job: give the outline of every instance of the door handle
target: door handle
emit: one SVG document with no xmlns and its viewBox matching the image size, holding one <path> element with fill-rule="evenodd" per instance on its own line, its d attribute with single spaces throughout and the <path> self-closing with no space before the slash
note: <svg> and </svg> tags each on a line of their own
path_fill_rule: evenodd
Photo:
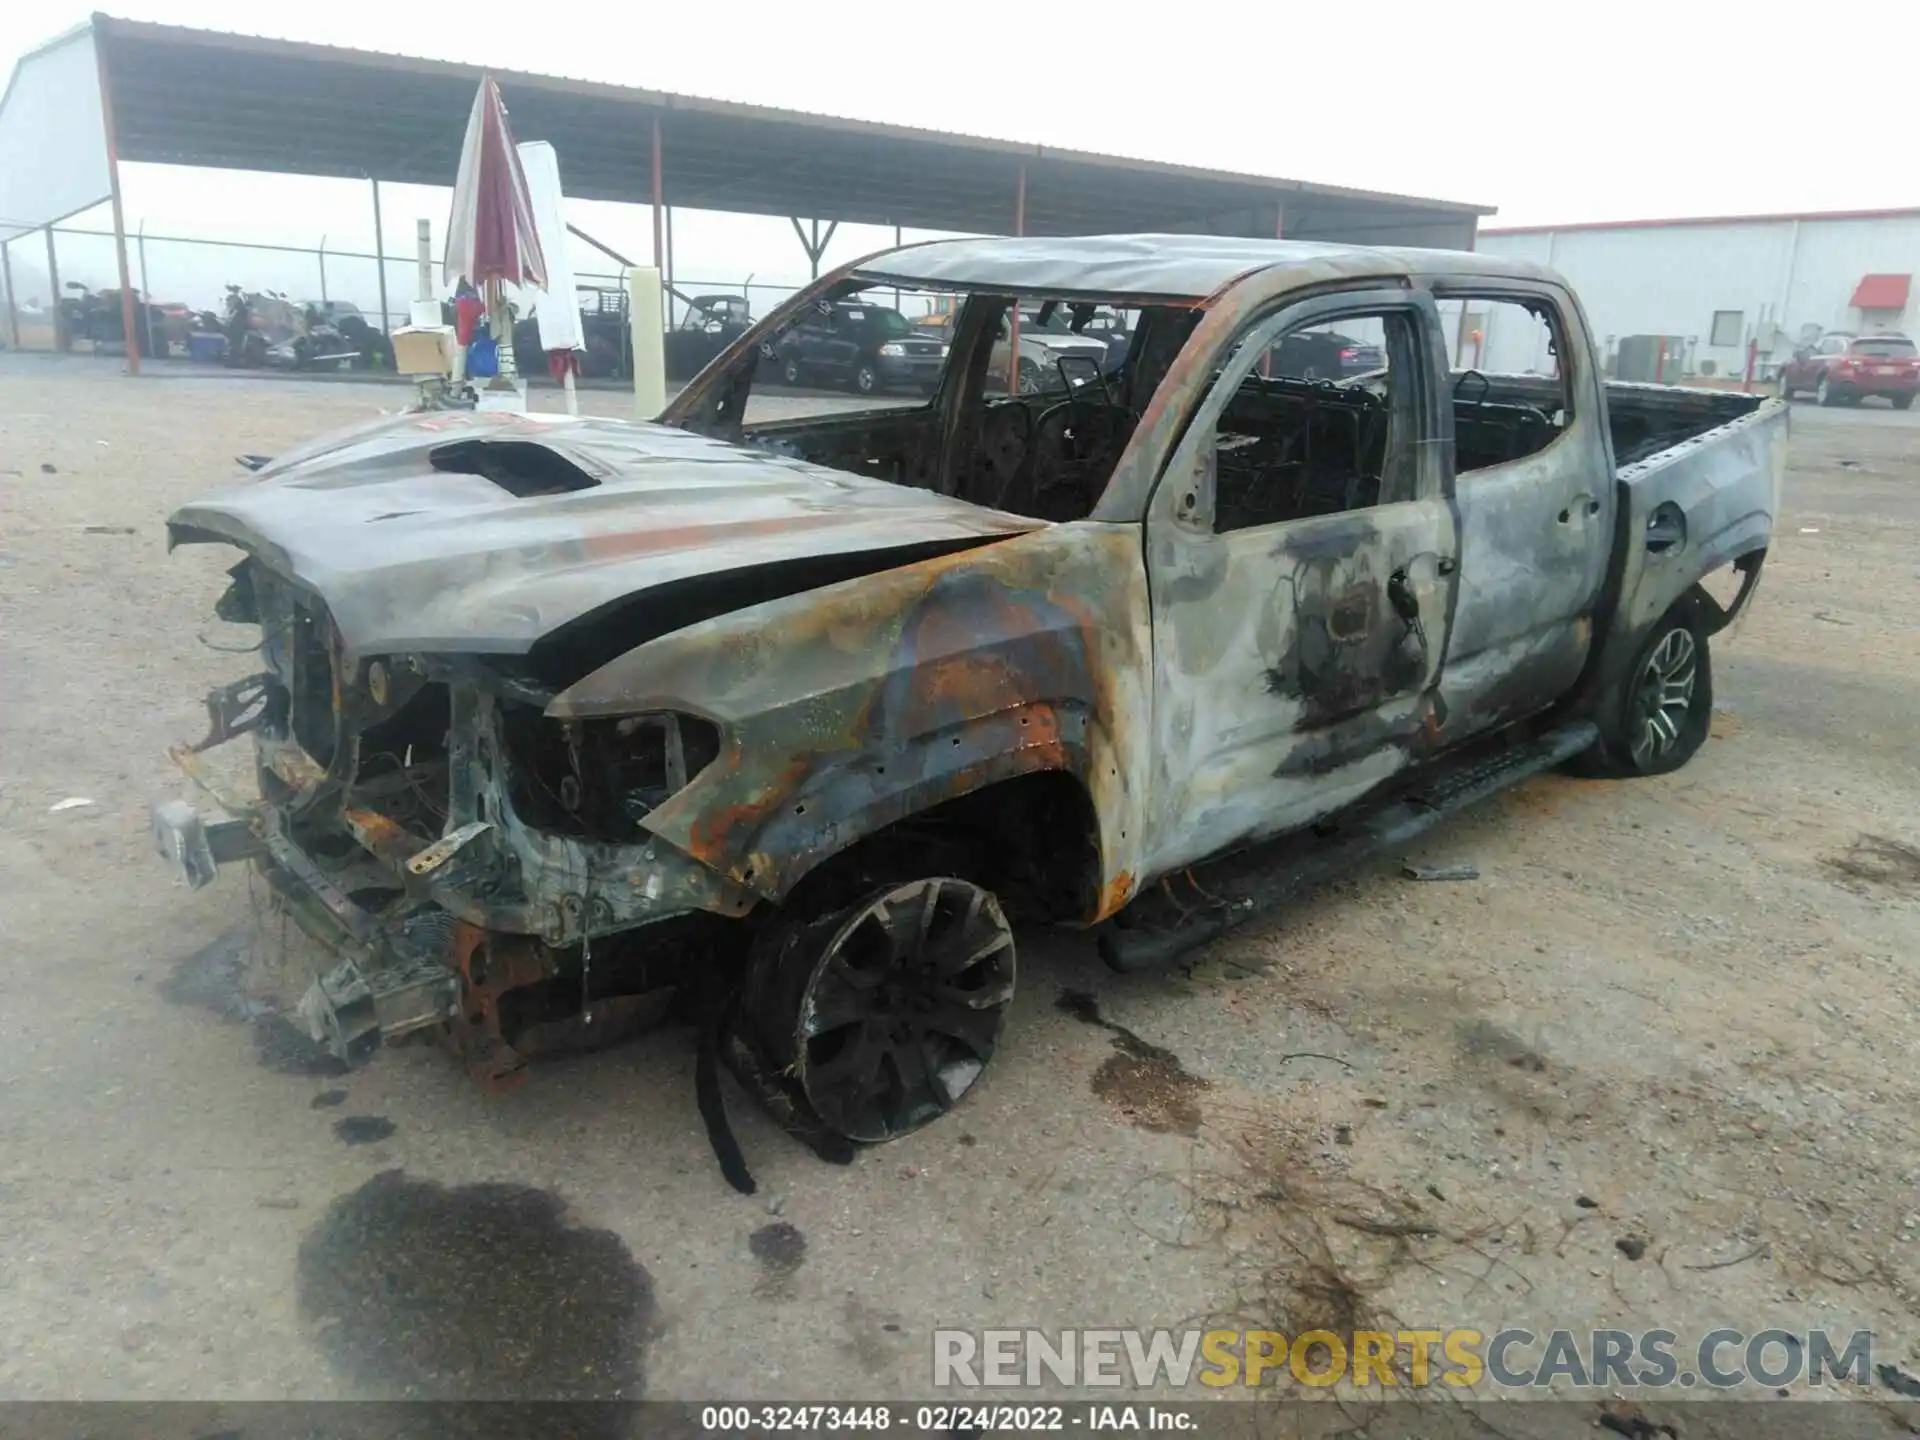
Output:
<svg viewBox="0 0 1920 1440">
<path fill-rule="evenodd" d="M 1584 493 L 1575 497 L 1573 503 L 1558 512 L 1558 522 L 1564 525 L 1571 523 L 1576 516 L 1592 517 L 1599 514 L 1601 507 L 1600 501 L 1592 495 Z"/>
<path fill-rule="evenodd" d="M 1417 621 L 1419 614 L 1418 599 L 1413 590 L 1407 570 L 1402 568 L 1392 572 L 1388 579 L 1387 594 L 1390 605 L 1403 622 L 1411 625 Z"/>
</svg>

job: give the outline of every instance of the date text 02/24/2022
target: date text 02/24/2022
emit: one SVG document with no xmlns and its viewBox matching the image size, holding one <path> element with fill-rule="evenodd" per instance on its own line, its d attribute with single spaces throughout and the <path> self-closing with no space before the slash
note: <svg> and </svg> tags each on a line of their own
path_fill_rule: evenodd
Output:
<svg viewBox="0 0 1920 1440">
<path fill-rule="evenodd" d="M 764 1432 L 906 1431 L 944 1435 L 996 1432 L 1031 1432 L 1081 1430 L 1092 1432 L 1139 1431 L 1189 1432 L 1198 1428 L 1197 1418 L 1185 1408 L 1137 1404 L 1059 1405 L 881 1405 L 728 1405 L 703 1407 L 700 1417 L 702 1430 L 715 1433 Z"/>
</svg>

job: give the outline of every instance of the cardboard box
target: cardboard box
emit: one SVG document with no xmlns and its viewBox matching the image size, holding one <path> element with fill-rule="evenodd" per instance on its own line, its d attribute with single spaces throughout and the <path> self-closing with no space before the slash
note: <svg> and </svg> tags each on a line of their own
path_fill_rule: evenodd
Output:
<svg viewBox="0 0 1920 1440">
<path fill-rule="evenodd" d="M 451 374 L 454 349 L 454 333 L 449 326 L 403 327 L 392 332 L 396 372 L 404 375 Z"/>
</svg>

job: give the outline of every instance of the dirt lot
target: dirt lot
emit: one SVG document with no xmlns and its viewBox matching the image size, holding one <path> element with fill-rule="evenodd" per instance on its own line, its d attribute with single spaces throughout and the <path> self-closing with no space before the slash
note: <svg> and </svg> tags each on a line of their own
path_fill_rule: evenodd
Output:
<svg viewBox="0 0 1920 1440">
<path fill-rule="evenodd" d="M 241 876 L 196 895 L 171 885 L 145 835 L 148 799 L 181 791 L 163 750 L 200 732 L 199 694 L 247 664 L 200 642 L 227 558 L 206 549 L 165 555 L 161 519 L 172 505 L 237 474 L 231 462 L 400 405 L 402 391 L 354 384 L 119 378 L 111 363 L 7 356 L 0 369 L 0 906 L 11 945 L 0 991 L 0 1396 L 266 1398 L 487 1392 L 925 1398 L 934 1326 L 1387 1325 L 1874 1330 L 1876 1359 L 1920 1374 L 1919 862 L 1920 749 L 1920 414 L 1796 408 L 1787 516 L 1752 615 L 1717 646 L 1715 739 L 1684 772 L 1634 784 L 1542 778 L 1438 834 L 1419 858 L 1476 862 L 1477 882 L 1417 885 L 1384 864 L 1208 951 L 1191 974 L 1114 978 L 1076 936 L 1025 937 L 1021 999 L 1001 1059 L 963 1111 L 844 1170 L 822 1165 L 736 1098 L 735 1119 L 762 1192 L 743 1200 L 721 1182 L 694 1113 L 690 1041 L 677 1031 L 547 1069 L 508 1099 L 483 1097 L 433 1048 L 401 1048 L 345 1078 L 283 1073 L 243 1021 L 196 1004 L 182 980 L 279 936 L 256 931 Z"/>
</svg>

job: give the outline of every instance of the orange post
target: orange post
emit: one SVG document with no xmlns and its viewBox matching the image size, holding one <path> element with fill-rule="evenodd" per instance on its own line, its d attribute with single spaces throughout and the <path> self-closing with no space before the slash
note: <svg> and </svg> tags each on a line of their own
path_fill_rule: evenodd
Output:
<svg viewBox="0 0 1920 1440">
<path fill-rule="evenodd" d="M 93 39 L 95 48 L 104 137 L 106 141 L 111 208 L 121 298 L 126 373 L 137 376 L 140 372 L 139 345 L 135 322 L 135 308 L 126 243 L 111 83 L 97 27 Z M 57 308 L 59 298 L 57 294 L 53 298 Z"/>
</svg>

